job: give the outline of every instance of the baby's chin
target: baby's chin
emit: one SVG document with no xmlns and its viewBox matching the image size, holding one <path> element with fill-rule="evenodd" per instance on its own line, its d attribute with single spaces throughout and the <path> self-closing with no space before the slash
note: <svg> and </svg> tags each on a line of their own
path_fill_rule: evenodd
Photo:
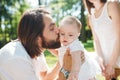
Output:
<svg viewBox="0 0 120 80">
<path fill-rule="evenodd" d="M 62 43 L 62 46 L 68 46 L 70 44 L 68 43 Z"/>
</svg>

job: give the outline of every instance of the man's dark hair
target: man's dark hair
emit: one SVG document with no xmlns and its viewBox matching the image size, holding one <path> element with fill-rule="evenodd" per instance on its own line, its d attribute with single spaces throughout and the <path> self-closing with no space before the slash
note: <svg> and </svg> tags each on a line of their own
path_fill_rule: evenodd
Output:
<svg viewBox="0 0 120 80">
<path fill-rule="evenodd" d="M 41 8 L 36 9 L 30 10 L 29 10 L 24 13 L 19 23 L 18 28 L 18 38 L 21 42 L 24 47 L 32 59 L 33 58 L 36 56 L 39 56 L 41 53 L 41 51 L 38 45 L 38 41 L 37 43 L 38 37 L 43 35 L 43 31 L 45 26 L 43 19 L 43 14 L 48 14 L 50 13 L 45 10 L 46 9 Z"/>
</svg>

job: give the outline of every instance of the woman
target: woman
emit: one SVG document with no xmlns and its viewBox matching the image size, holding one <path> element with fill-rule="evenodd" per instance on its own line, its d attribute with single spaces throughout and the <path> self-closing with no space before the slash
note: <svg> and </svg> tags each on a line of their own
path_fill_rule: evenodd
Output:
<svg viewBox="0 0 120 80">
<path fill-rule="evenodd" d="M 115 76 L 115 72 L 114 68 L 119 68 L 120 70 L 120 7 L 118 1 L 114 1 L 100 0 L 83 0 L 88 11 L 89 15 L 89 24 L 91 28 L 94 38 L 95 51 L 97 52 L 99 57 L 100 65 L 102 69 L 105 74 L 106 79 L 108 80 L 114 77 Z"/>
</svg>

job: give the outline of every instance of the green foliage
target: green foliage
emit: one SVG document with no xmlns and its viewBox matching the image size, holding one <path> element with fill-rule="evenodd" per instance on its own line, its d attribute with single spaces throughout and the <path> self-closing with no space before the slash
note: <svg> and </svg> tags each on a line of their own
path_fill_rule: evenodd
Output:
<svg viewBox="0 0 120 80">
<path fill-rule="evenodd" d="M 49 65 L 49 67 L 53 67 L 53 66 L 57 60 L 57 58 L 51 54 L 47 49 L 46 51 L 45 49 L 44 54 L 46 57 L 47 62 Z"/>
<path fill-rule="evenodd" d="M 62 20 L 60 19 L 67 15 L 71 15 L 76 14 L 74 16 L 81 18 L 78 16 L 80 16 L 79 13 L 77 14 L 73 13 L 75 12 L 80 12 L 80 3 L 79 5 L 80 1 L 78 0 L 52 0 L 49 5 L 51 7 L 52 11 L 53 18 L 54 17 L 55 17 L 57 22 L 59 22 L 59 20 Z"/>
<path fill-rule="evenodd" d="M 93 43 L 93 41 L 91 40 L 87 40 L 87 43 L 83 43 L 85 48 L 90 52 L 93 52 L 94 50 L 93 46 L 94 48 Z"/>
<path fill-rule="evenodd" d="M 25 10 L 25 9 L 30 7 L 29 6 L 25 1 L 26 0 L 1 0 L 0 7 L 0 37 L 1 35 L 0 40 L 0 48 L 5 44 L 11 40 L 18 38 L 17 37 L 17 26 L 19 21 L 22 14 Z"/>
<path fill-rule="evenodd" d="M 53 67 L 57 60 L 58 59 L 54 56 L 49 56 L 51 55 L 47 56 L 46 57 L 46 58 L 48 65 L 50 68 Z"/>
</svg>

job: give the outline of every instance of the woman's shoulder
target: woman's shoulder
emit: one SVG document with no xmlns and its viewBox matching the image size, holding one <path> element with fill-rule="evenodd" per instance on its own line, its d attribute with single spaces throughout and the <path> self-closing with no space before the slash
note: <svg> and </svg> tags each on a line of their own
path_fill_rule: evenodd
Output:
<svg viewBox="0 0 120 80">
<path fill-rule="evenodd" d="M 120 12 L 120 3 L 117 1 L 108 1 L 108 12 L 109 16 L 111 16 L 112 18 L 113 15 L 116 16 L 115 14 L 119 14 Z"/>
<path fill-rule="evenodd" d="M 115 0 L 113 1 L 108 1 L 106 2 L 110 5 L 116 5 L 120 4 L 119 1 Z"/>
<path fill-rule="evenodd" d="M 109 1 L 107 2 L 108 4 L 108 8 L 109 10 L 113 10 L 117 8 L 120 8 L 120 4 L 119 1 Z"/>
</svg>

